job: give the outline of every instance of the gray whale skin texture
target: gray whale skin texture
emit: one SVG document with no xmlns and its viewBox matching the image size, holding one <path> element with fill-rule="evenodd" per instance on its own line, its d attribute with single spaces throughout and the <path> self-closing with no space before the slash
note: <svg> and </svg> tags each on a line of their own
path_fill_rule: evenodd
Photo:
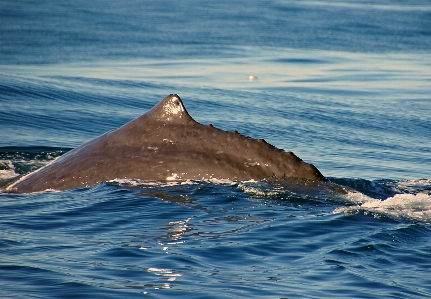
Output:
<svg viewBox="0 0 431 299">
<path fill-rule="evenodd" d="M 8 192 L 28 193 L 49 190 L 63 190 L 96 185 L 100 183 L 116 179 L 133 179 L 162 181 L 169 180 L 188 180 L 228 179 L 236 181 L 275 179 L 280 180 L 295 179 L 318 182 L 328 181 L 315 166 L 304 162 L 291 152 L 286 152 L 271 145 L 262 139 L 257 140 L 242 135 L 235 131 L 229 132 L 218 129 L 210 125 L 204 125 L 197 122 L 189 115 L 179 96 L 171 93 L 148 112 L 117 129 L 106 133 L 72 150 L 45 166 L 23 177 L 5 188 Z"/>
</svg>

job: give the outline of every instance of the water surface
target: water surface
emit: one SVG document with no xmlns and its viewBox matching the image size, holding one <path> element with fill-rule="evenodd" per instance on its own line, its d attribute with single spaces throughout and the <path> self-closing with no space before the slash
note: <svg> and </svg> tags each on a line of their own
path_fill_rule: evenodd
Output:
<svg viewBox="0 0 431 299">
<path fill-rule="evenodd" d="M 299 193 L 282 186 L 260 182 L 198 181 L 162 183 L 116 180 L 88 188 L 31 194 L 0 193 L 0 298 L 170 298 L 174 296 L 186 298 L 430 298 L 431 234 L 431 134 L 431 62 L 431 2 L 397 1 L 376 2 L 336 1 L 220 1 L 209 3 L 191 1 L 130 1 L 126 4 L 108 1 L 76 1 L 72 3 L 4 1 L 0 3 L 0 180 L 1 184 L 38 168 L 73 148 L 144 113 L 170 93 L 178 93 L 192 117 L 200 122 L 265 140 L 317 166 L 331 181 L 360 191 L 343 196 Z"/>
</svg>

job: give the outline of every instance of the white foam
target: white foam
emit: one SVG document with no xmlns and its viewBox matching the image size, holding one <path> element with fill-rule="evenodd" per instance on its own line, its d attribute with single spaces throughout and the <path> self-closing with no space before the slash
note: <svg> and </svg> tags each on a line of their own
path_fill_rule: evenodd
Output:
<svg viewBox="0 0 431 299">
<path fill-rule="evenodd" d="M 211 178 L 207 180 L 207 181 L 213 184 L 222 185 L 236 185 L 237 183 L 237 182 L 230 179 L 221 179 L 215 178 Z"/>
<path fill-rule="evenodd" d="M 135 179 L 123 178 L 117 178 L 112 180 L 106 181 L 110 183 L 115 183 L 121 185 L 129 186 L 134 187 L 168 187 L 180 185 L 192 185 L 197 183 L 196 181 L 188 180 L 170 180 L 166 181 L 146 180 Z"/>
<path fill-rule="evenodd" d="M 20 175 L 13 170 L 14 169 L 11 169 L 7 170 L 0 170 L 0 180 L 6 180 L 14 178 Z"/>
<path fill-rule="evenodd" d="M 394 196 L 383 200 L 371 198 L 365 195 L 355 194 L 349 194 L 347 197 L 353 202 L 359 205 L 354 206 L 336 208 L 333 213 L 338 213 L 342 212 L 349 214 L 361 211 L 374 214 L 374 216 L 384 215 L 390 217 L 398 219 L 408 219 L 427 223 L 431 223 L 431 195 L 426 193 L 421 192 L 416 194 L 397 194 Z"/>
<path fill-rule="evenodd" d="M 243 181 L 238 184 L 238 187 L 242 189 L 245 193 L 253 195 L 260 197 L 271 197 L 286 193 L 286 190 L 272 185 L 268 185 L 264 183 L 255 181 L 253 180 L 249 180 L 251 181 Z"/>
<path fill-rule="evenodd" d="M 416 180 L 411 180 L 401 181 L 397 182 L 395 189 L 401 193 L 415 193 L 416 190 L 427 189 L 431 186 L 431 179 L 418 179 Z"/>
<path fill-rule="evenodd" d="M 369 202 L 375 201 L 376 199 L 370 197 L 362 193 L 358 192 L 350 192 L 346 195 L 346 199 L 350 202 L 358 204 L 363 204 Z"/>
</svg>

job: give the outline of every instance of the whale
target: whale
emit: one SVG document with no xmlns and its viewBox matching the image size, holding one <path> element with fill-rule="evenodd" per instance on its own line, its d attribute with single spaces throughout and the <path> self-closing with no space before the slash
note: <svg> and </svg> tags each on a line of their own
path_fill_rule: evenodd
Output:
<svg viewBox="0 0 431 299">
<path fill-rule="evenodd" d="M 183 102 L 177 94 L 170 94 L 162 100 L 146 113 L 115 130 L 109 131 L 68 152 L 41 168 L 20 178 L 5 188 L 7 192 L 28 193 L 50 190 L 64 190 L 94 186 L 104 182 L 121 179 L 152 181 L 225 179 L 235 181 L 258 181 L 274 178 L 278 180 L 286 180 L 291 179 L 318 182 L 325 182 L 329 180 L 313 165 L 305 162 L 292 152 L 280 149 L 270 144 L 263 139 L 254 139 L 234 131 L 225 131 L 217 128 L 210 124 L 202 124 L 194 120 L 187 111 Z"/>
</svg>

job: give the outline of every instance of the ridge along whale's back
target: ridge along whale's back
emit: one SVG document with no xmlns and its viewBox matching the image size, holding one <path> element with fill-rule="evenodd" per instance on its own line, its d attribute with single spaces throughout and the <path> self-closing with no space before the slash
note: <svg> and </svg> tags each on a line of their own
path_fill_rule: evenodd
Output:
<svg viewBox="0 0 431 299">
<path fill-rule="evenodd" d="M 214 178 L 236 180 L 261 180 L 273 177 L 283 179 L 301 179 L 317 181 L 327 181 L 316 167 L 303 161 L 291 152 L 286 152 L 271 145 L 262 139 L 257 140 L 242 135 L 235 131 L 229 132 L 218 129 L 210 125 L 204 125 L 197 122 L 189 115 L 183 103 L 178 95 L 170 94 L 146 113 L 116 130 L 108 132 L 72 150 L 51 163 L 29 174 L 7 187 L 7 191 L 24 192 L 44 191 L 48 189 L 63 190 L 95 185 L 99 183 L 116 179 L 165 180 L 204 180 Z"/>
</svg>

